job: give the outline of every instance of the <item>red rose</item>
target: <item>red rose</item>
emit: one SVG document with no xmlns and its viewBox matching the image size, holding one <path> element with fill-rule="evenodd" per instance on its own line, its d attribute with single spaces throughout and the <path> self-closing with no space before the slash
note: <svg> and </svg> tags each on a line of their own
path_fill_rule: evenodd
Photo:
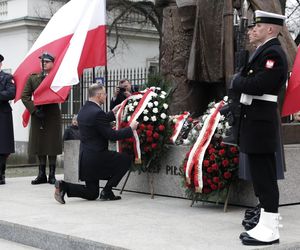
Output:
<svg viewBox="0 0 300 250">
<path fill-rule="evenodd" d="M 208 173 L 210 173 L 214 170 L 210 167 L 208 167 L 207 170 Z"/>
<path fill-rule="evenodd" d="M 142 124 L 139 125 L 140 130 L 144 130 L 146 126 L 142 123 Z"/>
<path fill-rule="evenodd" d="M 210 160 L 213 161 L 215 160 L 215 155 L 210 155 Z"/>
<path fill-rule="evenodd" d="M 150 124 L 148 126 L 147 124 L 147 129 L 152 131 L 154 127 Z"/>
<path fill-rule="evenodd" d="M 215 163 L 213 164 L 212 165 L 212 169 L 214 170 L 218 170 L 219 168 L 219 166 Z"/>
<path fill-rule="evenodd" d="M 126 122 L 122 122 L 121 125 L 121 127 L 127 127 L 128 125 L 128 123 Z"/>
<path fill-rule="evenodd" d="M 223 185 L 220 181 L 218 184 L 218 188 L 221 189 L 223 188 Z"/>
<path fill-rule="evenodd" d="M 203 183 L 207 183 L 207 176 L 203 176 L 203 177 L 202 180 L 203 178 Z"/>
<path fill-rule="evenodd" d="M 165 126 L 161 124 L 161 125 L 158 126 L 159 131 L 164 131 L 165 130 Z"/>
<path fill-rule="evenodd" d="M 204 160 L 203 162 L 203 166 L 206 167 L 210 166 L 209 165 L 209 161 L 208 160 Z"/>
<path fill-rule="evenodd" d="M 236 152 L 237 154 L 237 148 L 235 147 L 230 147 L 230 151 L 235 154 Z"/>
<path fill-rule="evenodd" d="M 158 144 L 156 143 L 152 143 L 151 147 L 154 149 L 157 148 Z"/>
<path fill-rule="evenodd" d="M 210 184 L 212 184 L 212 180 L 211 179 L 207 179 L 207 183 Z"/>
<path fill-rule="evenodd" d="M 239 158 L 238 157 L 234 157 L 233 162 L 236 164 L 240 163 L 239 162 Z"/>
<path fill-rule="evenodd" d="M 223 156 L 225 154 L 225 150 L 224 149 L 220 149 L 222 150 L 219 150 L 218 154 L 221 156 Z"/>
<path fill-rule="evenodd" d="M 147 137 L 146 141 L 150 143 L 153 141 L 152 137 Z"/>
<path fill-rule="evenodd" d="M 211 189 L 210 189 L 206 187 L 204 189 L 203 187 L 203 191 L 202 189 L 203 193 L 207 194 L 211 192 Z"/>
<path fill-rule="evenodd" d="M 219 181 L 219 177 L 213 177 L 213 182 L 218 183 L 219 183 L 220 179 Z"/>
<path fill-rule="evenodd" d="M 131 143 L 135 142 L 134 141 L 134 139 L 132 138 L 128 138 L 128 142 Z"/>
<path fill-rule="evenodd" d="M 215 184 L 211 184 L 210 186 L 212 190 L 217 190 L 217 186 Z"/>
<path fill-rule="evenodd" d="M 215 149 L 214 148 L 210 148 L 209 150 L 209 154 L 213 154 L 215 151 Z"/>
<path fill-rule="evenodd" d="M 137 129 L 137 133 L 139 136 L 142 132 L 142 130 L 141 129 Z"/>
<path fill-rule="evenodd" d="M 222 164 L 225 168 L 226 167 L 229 165 L 229 161 L 227 159 L 223 159 L 225 160 L 222 160 Z"/>
<path fill-rule="evenodd" d="M 190 122 L 194 121 L 193 120 L 193 118 L 189 117 L 188 120 Z"/>
<path fill-rule="evenodd" d="M 223 175 L 225 179 L 227 179 L 231 178 L 232 174 L 229 172 L 225 172 Z"/>
<path fill-rule="evenodd" d="M 157 139 L 159 138 L 159 135 L 156 131 L 153 135 L 154 138 Z"/>
<path fill-rule="evenodd" d="M 148 152 L 149 151 L 149 147 L 147 146 L 144 147 L 144 152 Z"/>
<path fill-rule="evenodd" d="M 146 132 L 146 136 L 149 137 L 153 136 L 152 135 L 152 131 L 151 130 L 147 130 Z"/>
</svg>

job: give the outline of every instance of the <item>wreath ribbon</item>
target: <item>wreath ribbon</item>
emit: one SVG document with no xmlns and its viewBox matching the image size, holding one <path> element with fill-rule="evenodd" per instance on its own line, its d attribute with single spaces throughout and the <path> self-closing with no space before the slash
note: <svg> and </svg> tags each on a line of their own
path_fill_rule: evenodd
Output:
<svg viewBox="0 0 300 250">
<path fill-rule="evenodd" d="M 222 101 L 215 105 L 216 106 L 215 110 L 205 119 L 204 124 L 194 145 L 193 146 L 188 158 L 185 174 L 187 183 L 191 185 L 192 175 L 192 170 L 194 169 L 194 179 L 195 192 L 202 192 L 203 184 L 202 175 L 202 164 L 205 152 L 218 125 L 221 116 L 219 111 L 225 103 Z"/>
<path fill-rule="evenodd" d="M 173 144 L 175 144 L 176 141 L 183 126 L 187 118 L 189 117 L 190 113 L 185 111 L 184 113 L 180 115 L 177 119 L 173 133 L 170 139 Z"/>
<path fill-rule="evenodd" d="M 152 89 L 148 89 L 142 96 L 138 103 L 138 104 L 135 109 L 128 122 L 129 124 L 130 125 L 137 120 L 142 113 L 144 111 L 152 97 L 156 95 L 156 93 L 154 93 Z M 141 154 L 140 143 L 138 135 L 136 130 L 134 130 L 133 133 L 134 142 L 133 144 L 135 159 L 135 163 L 137 164 L 141 164 Z M 121 104 L 121 106 L 117 113 L 116 126 L 117 129 L 121 128 L 120 127 L 123 112 L 128 101 L 130 99 L 136 98 L 136 95 L 141 95 L 141 93 L 137 93 L 137 94 L 131 96 L 124 100 Z M 117 143 L 117 152 L 122 152 L 121 142 L 119 140 Z"/>
</svg>

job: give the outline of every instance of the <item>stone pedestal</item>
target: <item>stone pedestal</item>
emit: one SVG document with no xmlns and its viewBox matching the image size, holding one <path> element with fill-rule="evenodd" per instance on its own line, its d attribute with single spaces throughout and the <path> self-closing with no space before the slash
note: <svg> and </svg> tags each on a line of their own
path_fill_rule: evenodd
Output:
<svg viewBox="0 0 300 250">
<path fill-rule="evenodd" d="M 161 165 L 159 166 L 160 170 L 153 173 L 144 173 L 132 172 L 126 185 L 125 190 L 130 191 L 147 193 L 151 193 L 151 187 L 150 182 L 153 180 L 154 194 L 181 198 L 185 198 L 185 190 L 182 186 L 182 178 L 179 172 L 180 166 L 189 148 L 184 146 L 170 146 L 170 148 L 164 157 L 162 157 Z M 287 170 L 284 180 L 279 180 L 280 198 L 280 205 L 295 203 L 300 203 L 300 193 L 298 192 L 297 185 L 300 179 L 300 171 L 299 164 L 300 144 L 296 144 L 294 145 L 285 145 L 285 151 Z M 240 180 L 232 186 L 229 198 L 229 204 L 252 206 L 257 204 L 257 201 L 254 195 L 252 185 L 250 182 Z M 69 141 L 65 143 L 65 180 L 74 183 L 78 183 L 78 167 L 79 141 Z M 117 188 L 121 189 L 125 180 L 124 177 Z"/>
</svg>

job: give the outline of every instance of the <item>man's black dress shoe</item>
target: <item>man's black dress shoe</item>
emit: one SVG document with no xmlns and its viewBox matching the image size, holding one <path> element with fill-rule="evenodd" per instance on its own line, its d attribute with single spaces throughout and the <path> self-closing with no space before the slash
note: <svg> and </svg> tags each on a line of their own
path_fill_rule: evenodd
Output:
<svg viewBox="0 0 300 250">
<path fill-rule="evenodd" d="M 241 240 L 246 237 L 250 237 L 248 233 L 246 232 L 242 232 L 239 237 L 240 241 Z"/>
<path fill-rule="evenodd" d="M 119 196 L 115 196 L 113 192 L 110 190 L 108 191 L 102 190 L 100 194 L 100 200 L 106 201 L 113 200 L 119 200 L 122 198 Z"/>
<path fill-rule="evenodd" d="M 251 245 L 255 246 L 262 245 L 270 245 L 279 243 L 279 239 L 269 242 L 260 241 L 249 236 L 247 238 L 247 236 L 242 238 L 242 243 L 245 245 Z"/>
<path fill-rule="evenodd" d="M 252 208 L 250 208 L 246 209 L 244 217 L 244 219 L 249 219 L 258 214 L 260 214 L 261 207 L 259 203 L 256 207 Z"/>
<path fill-rule="evenodd" d="M 64 181 L 56 181 L 55 184 L 55 191 L 54 196 L 55 200 L 62 204 L 66 204 L 65 203 L 64 197 L 66 192 L 65 191 L 63 188 Z"/>
<path fill-rule="evenodd" d="M 242 221 L 242 225 L 245 226 L 247 224 L 257 224 L 259 220 L 260 216 L 260 214 L 256 214 L 256 215 L 249 219 L 245 219 Z"/>
</svg>

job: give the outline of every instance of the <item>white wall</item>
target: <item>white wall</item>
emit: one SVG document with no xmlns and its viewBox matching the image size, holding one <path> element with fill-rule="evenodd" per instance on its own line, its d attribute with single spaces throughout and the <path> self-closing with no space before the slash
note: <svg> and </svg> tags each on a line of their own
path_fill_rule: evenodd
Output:
<svg viewBox="0 0 300 250">
<path fill-rule="evenodd" d="M 108 69 L 132 68 L 142 67 L 142 68 L 146 67 L 146 59 L 156 57 L 158 58 L 159 54 L 159 43 L 158 38 L 154 39 L 137 37 L 126 37 L 124 42 L 120 40 L 117 48 L 114 55 L 108 52 Z M 114 36 L 108 40 L 108 44 L 113 45 L 114 43 Z"/>
</svg>

